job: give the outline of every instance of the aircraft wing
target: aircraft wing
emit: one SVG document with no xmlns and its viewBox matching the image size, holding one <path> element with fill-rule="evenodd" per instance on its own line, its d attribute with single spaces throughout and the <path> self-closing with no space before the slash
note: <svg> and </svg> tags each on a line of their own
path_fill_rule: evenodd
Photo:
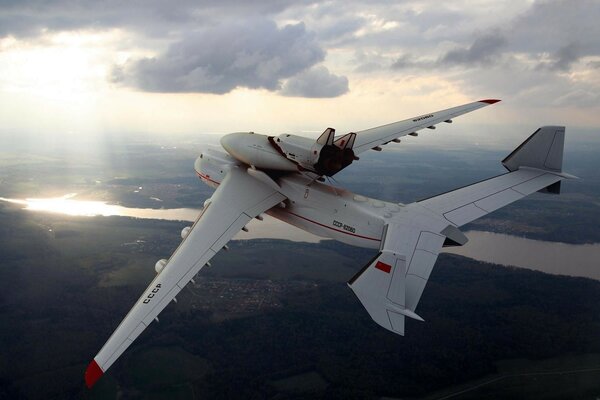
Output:
<svg viewBox="0 0 600 400">
<path fill-rule="evenodd" d="M 174 298 L 179 292 L 226 243 L 252 219 L 285 199 L 277 190 L 257 180 L 240 168 L 232 168 L 213 195 L 210 202 L 204 208 L 188 235 L 172 255 L 167 264 L 151 283 L 99 352 L 88 366 L 85 375 L 86 385 L 90 388 L 100 377 Z"/>
<path fill-rule="evenodd" d="M 424 207 L 442 215 L 450 223 L 456 226 L 462 226 L 487 214 L 535 192 L 550 187 L 554 184 L 567 177 L 565 174 L 550 173 L 543 170 L 525 168 L 488 180 L 484 181 L 441 195 L 418 202 Z"/>
<path fill-rule="evenodd" d="M 482 181 L 456 190 L 419 201 L 418 204 L 444 217 L 450 223 L 456 226 L 461 226 L 537 191 L 541 191 L 558 194 L 560 190 L 560 180 L 575 177 L 562 172 L 562 159 L 564 142 L 565 128 L 557 126 L 547 126 L 537 130 L 520 146 L 501 162 L 509 172 L 503 175 Z"/>
<path fill-rule="evenodd" d="M 434 129 L 435 125 L 446 121 L 451 122 L 452 118 L 468 113 L 497 102 L 501 100 L 487 99 L 431 113 L 418 116 L 413 118 L 369 129 L 357 132 L 353 150 L 355 155 L 377 147 L 400 137 L 415 133 L 419 130 L 430 127 Z"/>
<path fill-rule="evenodd" d="M 407 205 L 400 213 L 388 220 L 380 252 L 356 275 L 348 283 L 375 322 L 392 332 L 404 335 L 405 316 L 422 321 L 415 311 L 440 251 L 444 245 L 463 245 L 469 240 L 457 228 L 463 225 L 537 191 L 559 193 L 561 180 L 575 177 L 562 172 L 562 164 L 565 127 L 547 126 L 539 129 L 502 162 L 509 172 L 505 174 L 418 202 Z"/>
</svg>

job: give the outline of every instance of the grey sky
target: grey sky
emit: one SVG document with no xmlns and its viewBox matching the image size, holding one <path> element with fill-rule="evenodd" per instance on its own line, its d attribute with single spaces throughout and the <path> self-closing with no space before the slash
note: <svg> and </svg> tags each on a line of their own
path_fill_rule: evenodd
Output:
<svg viewBox="0 0 600 400">
<path fill-rule="evenodd" d="M 361 2 L 356 0 L 304 1 L 267 1 L 215 0 L 166 2 L 161 0 L 133 1 L 0 0 L 0 95 L 0 118 L 11 121 L 18 114 L 5 106 L 19 104 L 19 112 L 26 116 L 29 105 L 37 110 L 50 108 L 39 104 L 45 95 L 66 92 L 62 99 L 87 89 L 87 110 L 100 120 L 109 115 L 116 127 L 143 110 L 156 109 L 162 117 L 166 98 L 179 110 L 162 121 L 165 130 L 176 120 L 181 126 L 210 120 L 209 126 L 221 125 L 212 107 L 247 117 L 246 125 L 277 117 L 296 118 L 296 127 L 311 119 L 316 125 L 333 113 L 368 107 L 368 117 L 382 124 L 400 101 L 407 113 L 452 105 L 456 102 L 494 96 L 506 100 L 501 107 L 511 107 L 510 119 L 524 109 L 562 117 L 557 122 L 591 124 L 600 120 L 600 4 L 599 0 L 469 1 L 438 2 L 423 0 Z M 17 55 L 22 49 L 51 47 L 62 57 L 60 33 L 67 33 L 70 41 L 80 36 L 90 54 L 80 68 L 95 72 L 93 77 L 80 73 L 86 83 L 52 76 L 76 72 L 72 61 L 48 65 L 48 74 L 43 75 L 44 61 L 34 69 L 27 55 Z M 54 101 L 50 106 L 63 108 L 61 127 L 69 126 L 74 108 Z M 14 93 L 35 92 L 34 84 L 46 85 L 22 103 L 16 103 Z M 233 100 L 237 93 L 251 93 L 254 103 Z M 360 112 L 344 122 L 367 126 Z M 112 93 L 101 106 L 93 98 L 104 91 Z M 93 34 L 104 35 L 110 43 L 94 42 Z M 272 110 L 278 107 L 298 110 L 290 115 Z M 180 119 L 185 100 L 191 109 Z M 134 94 L 152 94 L 133 100 L 126 97 Z M 325 107 L 316 103 L 336 98 Z M 72 52 L 67 54 L 77 62 L 78 53 Z M 14 63 L 14 56 L 23 62 L 21 67 Z M 49 110 L 46 121 L 56 119 Z M 305 98 L 306 104 L 292 102 Z"/>
<path fill-rule="evenodd" d="M 27 0 L 0 2 L 0 35 L 33 38 L 49 31 L 118 28 L 134 32 L 144 46 L 151 45 L 153 40 L 166 45 L 166 49 L 152 57 L 131 60 L 115 67 L 111 79 L 121 84 L 152 92 L 190 92 L 225 93 L 238 87 L 257 88 L 279 91 L 287 78 L 296 78 L 285 85 L 284 95 L 316 95 L 320 88 L 306 88 L 310 80 L 338 88 L 330 93 L 346 94 L 339 86 L 347 78 L 328 65 L 328 74 L 323 68 L 314 69 L 332 49 L 350 49 L 355 52 L 369 53 L 374 56 L 346 70 L 370 72 L 380 69 L 402 70 L 407 68 L 444 70 L 453 66 L 456 79 L 464 80 L 478 69 L 496 68 L 511 76 L 518 74 L 526 77 L 533 71 L 544 70 L 549 83 L 564 91 L 563 74 L 571 71 L 580 59 L 600 56 L 600 2 L 593 0 L 535 1 L 514 16 L 509 12 L 485 16 L 485 6 L 470 7 L 468 2 L 442 3 L 419 1 L 381 1 L 368 4 L 351 1 L 308 2 L 276 1 L 184 1 L 173 3 L 155 0 L 126 2 L 112 0 L 107 2 L 85 1 L 81 2 Z M 504 85 L 494 79 L 490 81 L 489 89 L 494 90 Z M 573 92 L 586 92 L 585 85 L 574 83 Z M 512 2 L 499 2 L 508 10 Z M 488 5 L 490 15 L 499 9 Z M 457 68 L 464 70 L 465 74 L 457 74 Z M 530 89 L 524 86 L 519 92 L 526 92 Z M 570 96 L 576 105 L 578 96 Z M 378 30 L 376 18 L 382 21 Z"/>
<path fill-rule="evenodd" d="M 221 94 L 229 92 L 237 87 L 260 88 L 277 91 L 280 87 L 282 79 L 293 77 L 311 67 L 324 59 L 325 53 L 314 38 L 314 34 L 307 32 L 303 24 L 285 25 L 279 29 L 272 20 L 256 18 L 248 21 L 237 20 L 228 21 L 193 32 L 186 32 L 185 36 L 169 45 L 168 50 L 158 56 L 128 61 L 124 66 L 116 67 L 113 76 L 114 81 L 152 92 L 200 92 Z"/>
</svg>

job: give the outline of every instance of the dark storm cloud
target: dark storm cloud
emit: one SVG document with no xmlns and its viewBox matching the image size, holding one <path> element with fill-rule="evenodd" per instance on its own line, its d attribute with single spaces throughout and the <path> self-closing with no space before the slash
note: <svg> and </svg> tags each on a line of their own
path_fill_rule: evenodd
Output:
<svg viewBox="0 0 600 400">
<path fill-rule="evenodd" d="M 125 85 L 152 92 L 199 92 L 220 94 L 229 92 L 237 87 L 260 88 L 271 90 L 278 90 L 283 79 L 289 78 L 311 67 L 324 59 L 325 54 L 311 33 L 307 32 L 303 24 L 287 25 L 279 29 L 274 22 L 264 19 L 255 19 L 242 22 L 230 21 L 186 35 L 183 39 L 171 45 L 165 53 L 155 57 L 129 61 L 123 66 L 115 68 L 112 81 Z"/>
<path fill-rule="evenodd" d="M 336 97 L 344 94 L 348 92 L 348 79 L 344 76 L 338 76 L 330 72 L 326 67 L 318 66 L 303 72 L 289 79 L 285 84 L 281 91 L 283 95 L 295 97 L 324 98 Z"/>
</svg>

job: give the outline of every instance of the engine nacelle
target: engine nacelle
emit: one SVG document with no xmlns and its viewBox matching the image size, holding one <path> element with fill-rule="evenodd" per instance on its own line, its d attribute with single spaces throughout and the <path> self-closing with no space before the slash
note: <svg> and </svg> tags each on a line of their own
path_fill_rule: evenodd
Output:
<svg viewBox="0 0 600 400">
<path fill-rule="evenodd" d="M 191 226 L 187 226 L 189 227 L 184 227 L 181 232 L 181 238 L 185 240 L 191 230 Z"/>
<path fill-rule="evenodd" d="M 164 268 L 167 265 L 168 261 L 169 260 L 164 259 L 160 259 L 155 265 L 155 270 L 158 275 Z"/>
</svg>

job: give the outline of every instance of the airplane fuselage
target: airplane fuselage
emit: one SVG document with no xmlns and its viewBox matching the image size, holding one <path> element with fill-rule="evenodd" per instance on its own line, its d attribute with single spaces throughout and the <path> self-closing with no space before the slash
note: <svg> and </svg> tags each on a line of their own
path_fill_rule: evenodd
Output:
<svg viewBox="0 0 600 400">
<path fill-rule="evenodd" d="M 267 214 L 282 221 L 321 237 L 333 239 L 354 246 L 379 249 L 384 232 L 384 220 L 394 214 L 402 212 L 403 205 L 381 201 L 356 194 L 344 189 L 331 186 L 311 179 L 300 174 L 291 174 L 282 177 L 277 180 L 281 193 L 287 197 L 286 201 L 266 211 Z M 244 165 L 225 152 L 210 149 L 203 152 L 195 163 L 195 169 L 199 179 L 215 189 L 225 177 L 229 169 Z"/>
<path fill-rule="evenodd" d="M 454 118 L 499 101 L 487 99 L 336 137 L 334 129 L 329 127 L 315 140 L 292 134 L 268 136 L 247 132 L 232 133 L 221 138 L 222 149 L 205 149 L 195 162 L 196 173 L 203 182 L 217 190 L 206 202 L 195 224 L 181 230 L 182 241 L 169 259 L 161 259 L 155 264 L 156 276 L 86 369 L 85 382 L 90 388 L 160 313 L 189 282 L 194 282 L 194 278 L 227 243 L 254 218 L 261 220 L 264 213 L 313 234 L 355 246 L 378 249 L 378 254 L 348 281 L 348 285 L 375 322 L 393 333 L 404 335 L 406 318 L 424 321 L 415 311 L 440 252 L 444 246 L 462 246 L 469 240 L 458 228 L 537 191 L 559 193 L 561 180 L 574 177 L 562 171 L 565 128 L 560 126 L 542 126 L 502 161 L 508 173 L 406 205 L 369 198 L 326 184 L 325 177 L 332 177 L 359 159 L 359 155 L 369 150 L 381 151 L 383 146 L 407 136 L 417 136 L 417 131 L 452 122 Z"/>
</svg>

